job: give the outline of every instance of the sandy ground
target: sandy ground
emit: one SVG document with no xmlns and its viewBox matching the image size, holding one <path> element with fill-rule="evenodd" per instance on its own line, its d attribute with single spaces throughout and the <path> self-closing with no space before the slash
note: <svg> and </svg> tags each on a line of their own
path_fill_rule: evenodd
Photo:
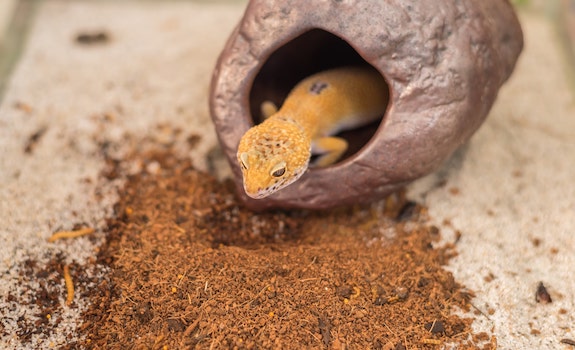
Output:
<svg viewBox="0 0 575 350">
<path fill-rule="evenodd" d="M 0 284 L 2 327 L 11 336 L 0 338 L 0 348 L 19 348 L 16 333 L 19 318 L 40 313 L 34 306 L 24 307 L 15 301 L 8 302 L 5 298 L 9 293 L 23 299 L 38 290 L 38 284 L 34 281 L 21 285 L 24 260 L 32 259 L 42 266 L 61 253 L 68 263 L 87 264 L 103 237 L 100 230 L 94 237 L 65 242 L 49 243 L 45 240 L 58 230 L 71 229 L 74 224 L 83 223 L 101 230 L 105 223 L 104 218 L 112 214 L 112 206 L 116 200 L 115 189 L 118 183 L 101 183 L 99 175 L 106 165 L 100 151 L 102 143 L 108 143 L 117 152 L 135 147 L 133 139 L 153 138 L 160 143 L 164 142 L 161 124 L 201 134 L 202 139 L 190 156 L 200 168 L 205 167 L 204 155 L 217 144 L 208 112 L 208 86 L 215 60 L 243 9 L 242 5 L 216 5 L 181 3 L 166 5 L 154 3 L 107 3 L 52 1 L 41 7 L 35 20 L 25 52 L 13 74 L 0 108 L 0 273 L 3 280 Z M 36 348 L 66 343 L 66 334 L 72 334 L 79 315 L 86 305 L 77 298 L 78 308 L 67 308 L 63 315 L 52 315 L 52 319 L 64 317 L 60 330 L 46 341 L 34 334 L 31 347 Z M 101 45 L 81 46 L 74 41 L 78 33 L 95 33 L 101 31 L 108 33 L 110 42 Z M 41 135 L 32 150 L 26 154 L 25 149 L 34 133 Z"/>
<path fill-rule="evenodd" d="M 100 148 L 107 142 L 117 154 L 136 146 L 135 140 L 150 138 L 163 143 L 162 125 L 203 134 L 203 138 L 190 156 L 198 166 L 206 168 L 204 155 L 216 148 L 216 139 L 209 120 L 207 102 L 209 78 L 219 50 L 243 10 L 242 3 L 134 3 L 49 1 L 39 9 L 25 52 L 14 72 L 0 107 L 0 295 L 32 296 L 38 285 L 32 280 L 22 284 L 21 270 L 31 258 L 41 265 L 60 255 L 66 262 L 87 265 L 103 238 L 100 230 L 92 237 L 54 243 L 45 241 L 54 232 L 81 223 L 101 230 L 112 211 L 117 183 L 104 182 L 98 174 L 106 167 Z M 521 12 L 521 19 L 525 33 L 526 47 L 513 76 L 501 92 L 487 122 L 472 139 L 441 171 L 410 186 L 411 195 L 425 203 L 444 232 L 460 230 L 459 255 L 450 266 L 457 279 L 478 294 L 473 304 L 484 314 L 476 317 L 475 328 L 495 333 L 501 348 L 528 349 L 557 349 L 561 338 L 575 338 L 575 283 L 572 276 L 575 263 L 575 116 L 574 99 L 562 67 L 566 64 L 554 28 L 541 13 Z M 32 347 L 56 346 L 71 340 L 80 312 L 88 306 L 77 298 L 77 308 L 63 308 L 61 328 L 48 339 L 33 336 Z M 19 320 L 40 310 L 2 298 L 0 332 L 13 335 Z M 82 47 L 74 41 L 77 33 L 106 31 L 110 42 Z M 541 280 L 548 287 L 554 302 L 546 305 L 535 302 L 535 289 Z M 0 338 L 0 348 L 22 348 L 15 335 Z M 28 153 L 25 149 L 34 134 L 40 135 Z"/>
</svg>

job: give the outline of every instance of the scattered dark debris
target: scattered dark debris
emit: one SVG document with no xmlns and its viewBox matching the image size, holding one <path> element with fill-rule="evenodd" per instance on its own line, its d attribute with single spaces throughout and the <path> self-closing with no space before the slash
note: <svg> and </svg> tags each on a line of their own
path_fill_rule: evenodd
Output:
<svg viewBox="0 0 575 350">
<path fill-rule="evenodd" d="M 353 291 L 352 287 L 347 285 L 343 285 L 345 286 L 341 286 L 336 289 L 336 294 L 343 299 L 349 299 Z"/>
<path fill-rule="evenodd" d="M 109 42 L 110 38 L 109 34 L 104 31 L 96 31 L 92 32 L 86 32 L 78 33 L 75 38 L 75 42 L 82 45 L 86 45 L 103 44 Z"/>
<path fill-rule="evenodd" d="M 196 134 L 190 134 L 186 139 L 187 142 L 190 149 L 194 149 L 199 143 L 201 140 L 201 136 Z"/>
<path fill-rule="evenodd" d="M 492 272 L 490 272 L 484 277 L 484 281 L 488 283 L 492 282 L 496 277 Z"/>
<path fill-rule="evenodd" d="M 440 320 L 434 320 L 433 322 L 429 322 L 425 324 L 425 329 L 431 333 L 434 334 L 441 334 L 445 332 L 445 328 L 443 322 Z"/>
<path fill-rule="evenodd" d="M 44 126 L 39 129 L 30 136 L 26 142 L 24 149 L 24 153 L 28 154 L 32 154 L 32 153 L 42 137 L 47 132 L 48 128 Z"/>
<path fill-rule="evenodd" d="M 327 347 L 328 347 L 331 341 L 331 333 L 330 335 L 331 327 L 329 321 L 326 317 L 325 315 L 321 314 L 318 317 L 318 322 L 320 333 L 322 337 L 323 344 Z"/>
<path fill-rule="evenodd" d="M 133 312 L 134 316 L 140 323 L 145 324 L 146 324 L 153 319 L 154 315 L 152 308 L 151 302 L 147 301 L 149 302 L 145 302 L 141 303 L 133 308 Z"/>
<path fill-rule="evenodd" d="M 457 230 L 455 232 L 455 237 L 453 245 L 454 244 L 458 244 L 462 237 L 462 235 L 461 231 Z"/>
<path fill-rule="evenodd" d="M 372 288 L 372 301 L 374 305 L 379 306 L 384 305 L 388 302 L 388 298 L 384 289 L 381 285 L 379 285 L 379 284 Z M 420 286 L 418 282 L 418 287 L 424 286 L 422 285 Z"/>
<path fill-rule="evenodd" d="M 531 241 L 534 247 L 539 247 L 541 245 L 542 241 L 540 238 L 532 238 Z"/>
<path fill-rule="evenodd" d="M 554 255 L 558 254 L 559 250 L 558 248 L 554 247 L 553 246 L 550 250 L 550 252 L 553 256 Z"/>
<path fill-rule="evenodd" d="M 181 332 L 185 331 L 186 327 L 186 325 L 181 321 L 183 320 L 171 318 L 166 321 L 167 327 L 169 331 L 176 332 Z"/>
<path fill-rule="evenodd" d="M 416 214 L 417 210 L 417 203 L 413 201 L 407 201 L 400 210 L 396 218 L 397 221 L 405 221 L 409 220 Z"/>
<path fill-rule="evenodd" d="M 543 282 L 539 282 L 536 292 L 535 297 L 536 302 L 539 303 L 547 304 L 552 302 L 552 299 L 545 286 L 544 286 Z"/>
</svg>

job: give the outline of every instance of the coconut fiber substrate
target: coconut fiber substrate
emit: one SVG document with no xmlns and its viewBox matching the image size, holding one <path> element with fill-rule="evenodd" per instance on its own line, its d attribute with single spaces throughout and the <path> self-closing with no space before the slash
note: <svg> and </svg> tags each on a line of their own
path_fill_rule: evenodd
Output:
<svg viewBox="0 0 575 350">
<path fill-rule="evenodd" d="M 83 269 L 71 267 L 70 273 L 78 294 L 90 300 L 91 306 L 83 315 L 83 322 L 78 329 L 81 342 L 68 344 L 65 348 L 112 349 L 432 349 L 454 346 L 461 349 L 495 348 L 496 340 L 486 334 L 471 334 L 472 318 L 456 316 L 472 309 L 472 292 L 462 287 L 444 267 L 455 253 L 456 242 L 439 244 L 440 230 L 429 224 L 426 209 L 398 193 L 381 202 L 321 212 L 295 210 L 255 213 L 246 209 L 236 200 L 231 182 L 219 182 L 209 174 L 196 170 L 189 160 L 168 149 L 131 155 L 129 159 L 111 161 L 106 177 L 122 177 L 122 162 L 136 161 L 143 165 L 137 173 L 128 176 L 115 209 L 116 214 L 109 222 L 106 242 L 98 252 L 94 264 L 110 272 L 97 278 L 95 289 L 83 289 Z"/>
</svg>

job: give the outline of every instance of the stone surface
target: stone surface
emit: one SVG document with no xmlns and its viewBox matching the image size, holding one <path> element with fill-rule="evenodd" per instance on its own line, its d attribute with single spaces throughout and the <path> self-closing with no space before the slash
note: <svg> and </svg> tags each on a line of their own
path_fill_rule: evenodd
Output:
<svg viewBox="0 0 575 350">
<path fill-rule="evenodd" d="M 381 198 L 400 187 L 437 169 L 481 125 L 495 99 L 499 88 L 511 73 L 523 44 L 522 32 L 512 8 L 507 1 L 444 1 L 440 7 L 436 3 L 415 1 L 354 1 L 312 2 L 293 0 L 279 3 L 269 0 L 253 0 L 249 5 L 243 18 L 228 41 L 214 74 L 211 95 L 211 112 L 221 144 L 231 165 L 240 195 L 247 205 L 255 209 L 278 207 L 302 207 L 319 209 Z M 259 119 L 254 114 L 262 100 L 270 99 L 280 103 L 294 83 L 315 71 L 347 64 L 369 64 L 377 68 L 389 84 L 391 96 L 387 111 L 380 125 L 372 126 L 371 134 L 350 141 L 358 152 L 328 168 L 310 170 L 300 180 L 289 187 L 263 200 L 252 200 L 243 193 L 240 170 L 235 154 L 240 137 Z"/>
</svg>

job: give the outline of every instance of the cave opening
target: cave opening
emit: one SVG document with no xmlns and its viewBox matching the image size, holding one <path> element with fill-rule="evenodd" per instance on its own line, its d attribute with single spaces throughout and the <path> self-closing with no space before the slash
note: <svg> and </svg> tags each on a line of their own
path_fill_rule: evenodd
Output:
<svg viewBox="0 0 575 350">
<path fill-rule="evenodd" d="M 263 120 L 261 113 L 262 102 L 269 101 L 280 107 L 292 88 L 301 80 L 315 73 L 333 68 L 345 66 L 370 66 L 352 46 L 340 37 L 321 29 L 312 29 L 287 43 L 271 54 L 259 71 L 254 80 L 250 91 L 249 100 L 250 114 L 255 125 Z M 381 119 L 362 127 L 341 132 L 337 135 L 348 141 L 349 147 L 347 151 L 338 162 L 344 160 L 357 152 L 370 141 L 376 132 L 384 116 L 382 114 Z"/>
</svg>

